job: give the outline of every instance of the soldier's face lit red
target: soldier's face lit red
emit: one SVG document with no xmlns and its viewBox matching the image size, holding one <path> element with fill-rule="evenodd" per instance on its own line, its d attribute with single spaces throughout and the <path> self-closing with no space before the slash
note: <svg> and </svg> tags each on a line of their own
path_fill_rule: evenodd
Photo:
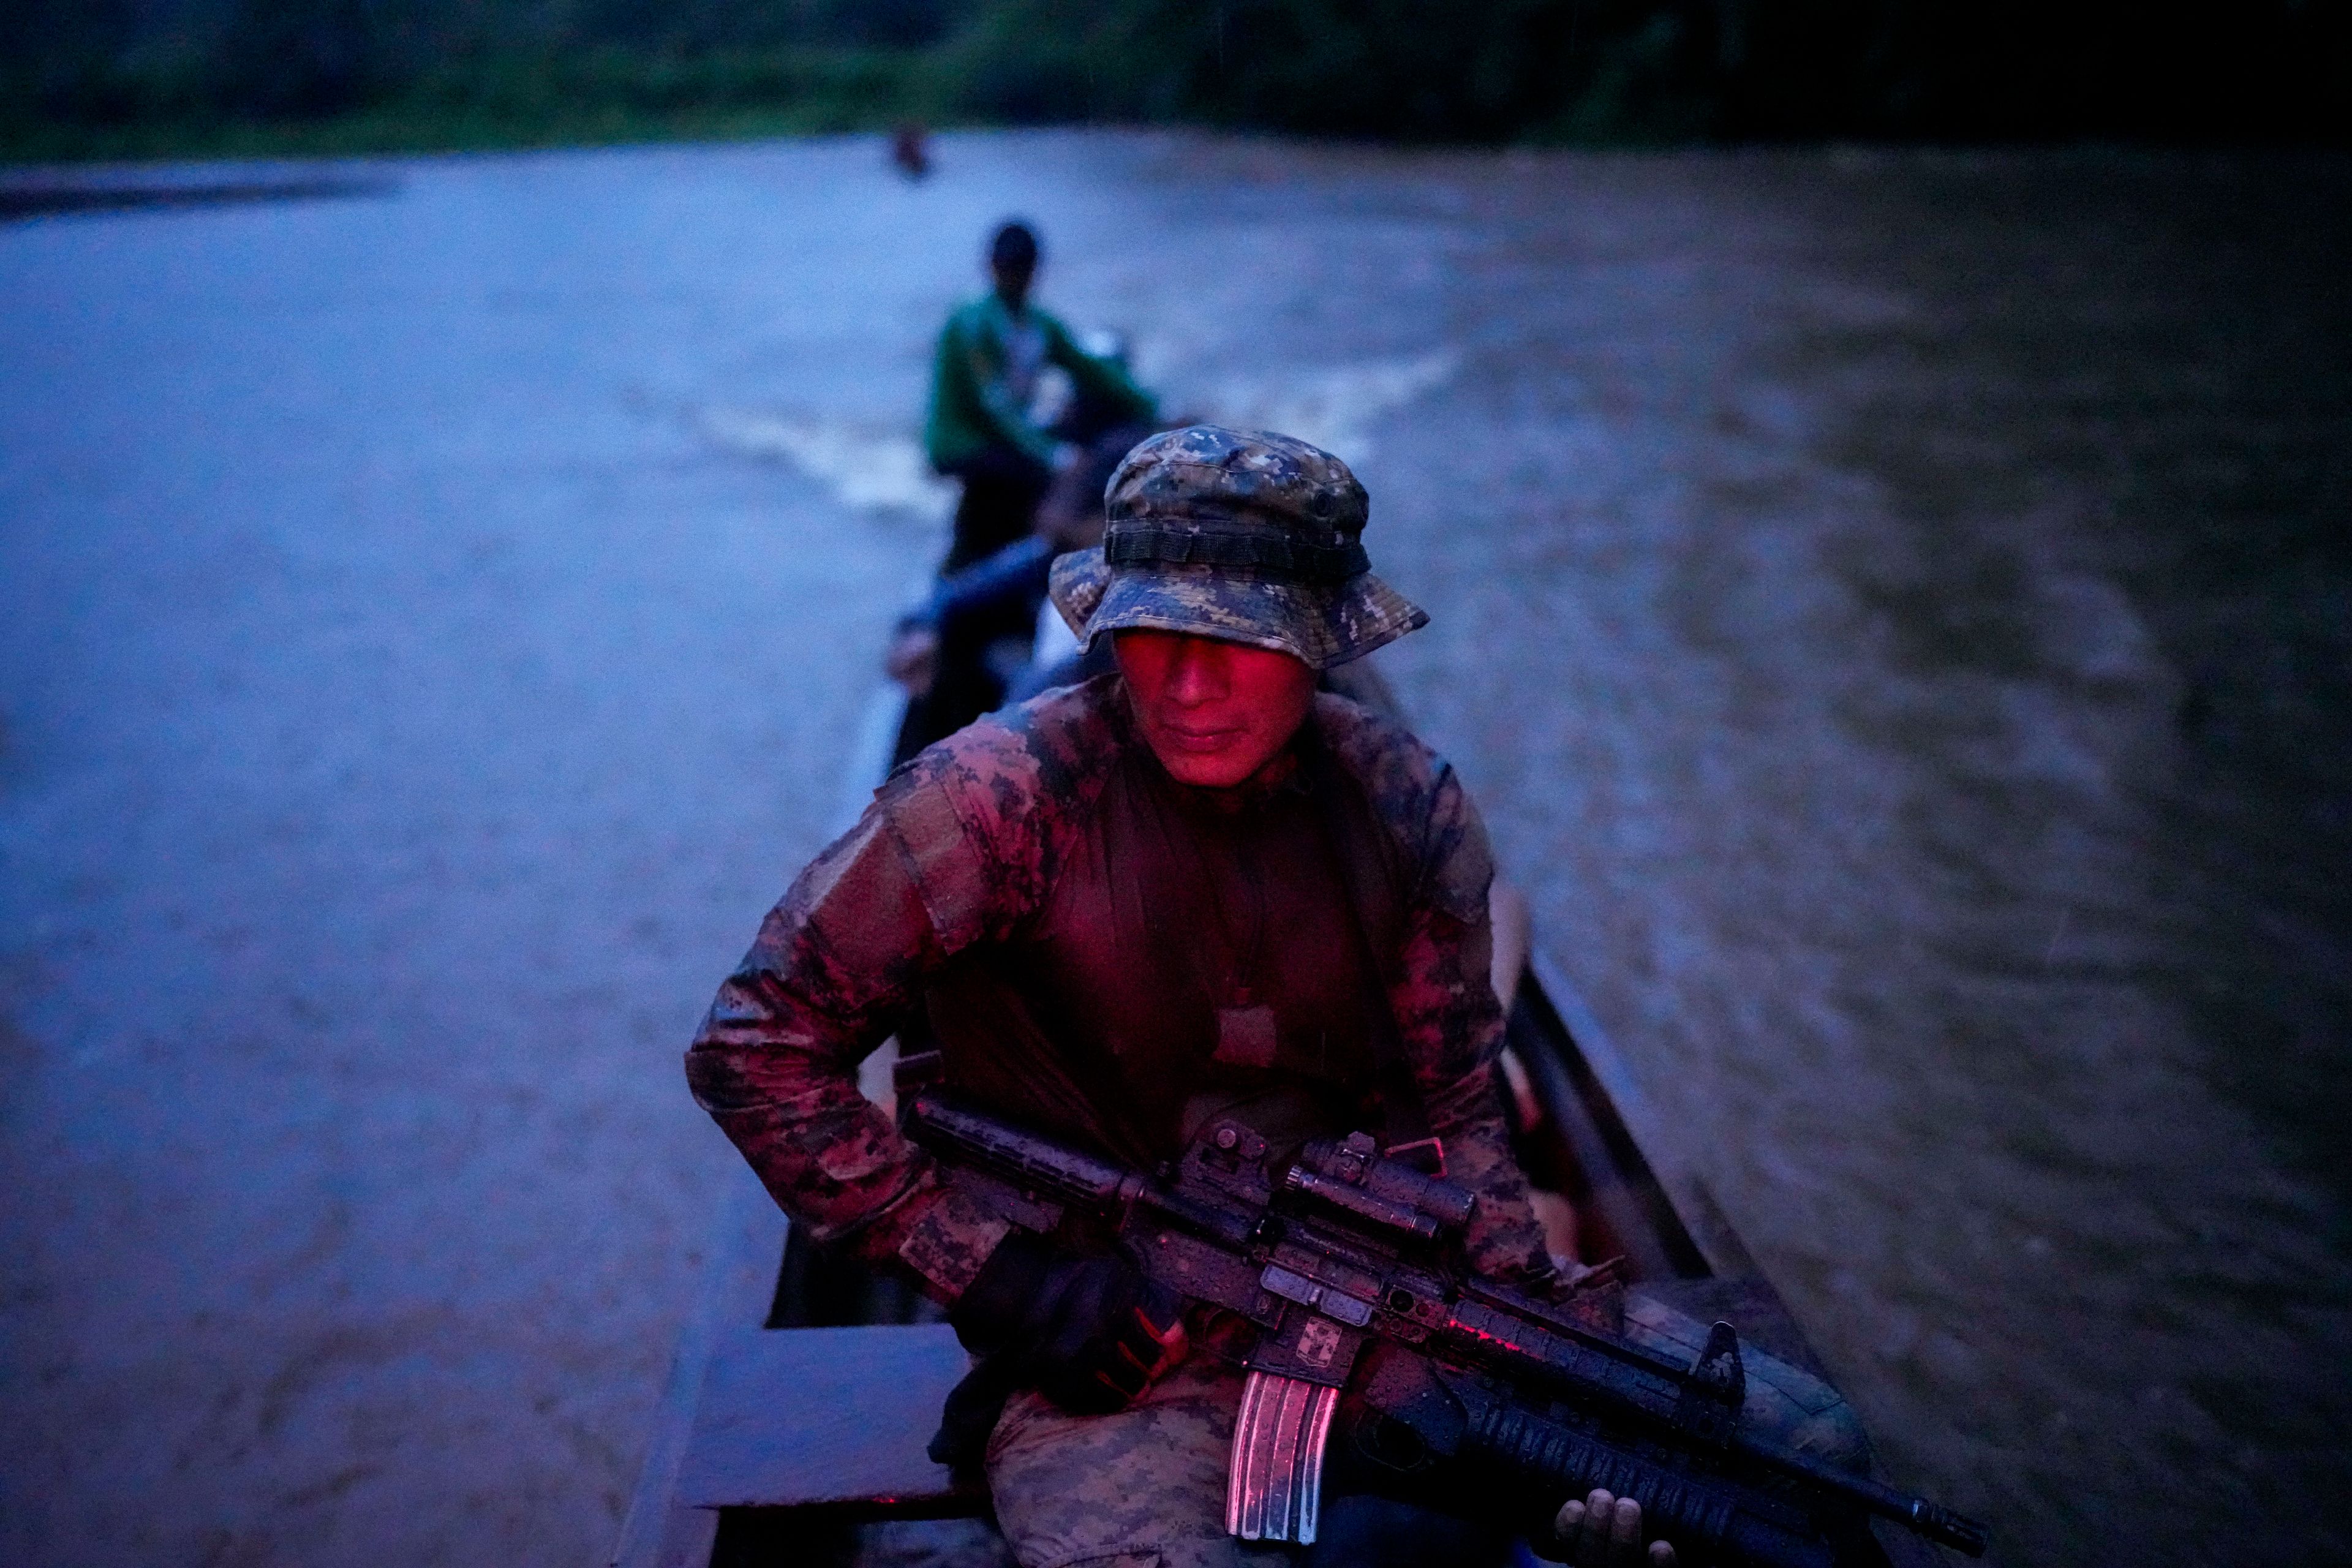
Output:
<svg viewBox="0 0 2352 1568">
<path fill-rule="evenodd" d="M 1288 654 L 1183 634 L 1134 628 L 1113 633 L 1117 660 L 1128 684 L 1141 732 L 1162 765 L 1180 782 L 1202 787 L 1230 787 L 1245 782 L 1285 747 L 1306 717 L 1316 688 L 1315 671 Z"/>
</svg>

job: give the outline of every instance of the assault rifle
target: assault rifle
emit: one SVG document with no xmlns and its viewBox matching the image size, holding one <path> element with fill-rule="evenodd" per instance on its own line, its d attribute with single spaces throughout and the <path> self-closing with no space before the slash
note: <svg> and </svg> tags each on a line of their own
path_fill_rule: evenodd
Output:
<svg viewBox="0 0 2352 1568">
<path fill-rule="evenodd" d="M 1328 1453 L 1346 1466 L 1349 1485 L 1455 1511 L 1501 1508 L 1537 1535 L 1562 1502 L 1598 1487 L 1641 1502 L 1646 1532 L 1672 1542 L 1684 1564 L 1741 1568 L 1835 1568 L 1865 1560 L 1864 1515 L 1878 1515 L 1974 1556 L 1988 1544 L 1983 1525 L 1771 1442 L 1742 1421 L 1745 1379 L 1736 1331 L 1719 1322 L 1691 1365 L 1657 1354 L 1523 1293 L 1473 1278 L 1453 1261 L 1474 1201 L 1468 1192 L 1380 1152 L 1368 1134 L 1311 1143 L 1279 1170 L 1264 1139 L 1235 1121 L 1213 1123 L 1178 1162 L 1145 1174 L 992 1119 L 929 1089 L 908 1104 L 907 1131 L 1024 1227 L 1050 1232 L 1072 1206 L 1108 1222 L 1148 1274 L 1189 1300 L 1223 1309 L 1255 1326 L 1229 1469 L 1226 1529 L 1243 1539 L 1311 1543 L 1316 1534 Z"/>
</svg>

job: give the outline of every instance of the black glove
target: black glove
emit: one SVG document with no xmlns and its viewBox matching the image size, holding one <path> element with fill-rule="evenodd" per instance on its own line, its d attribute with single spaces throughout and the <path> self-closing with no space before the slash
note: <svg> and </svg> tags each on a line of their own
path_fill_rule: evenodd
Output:
<svg viewBox="0 0 2352 1568">
<path fill-rule="evenodd" d="M 1179 1300 L 1171 1291 L 1150 1279 L 1123 1254 L 1080 1256 L 1030 1232 L 1014 1230 L 1004 1238 L 948 1315 L 965 1348 L 996 1363 L 1020 1384 L 1037 1388 L 1057 1405 L 1074 1414 L 1107 1414 L 1128 1406 L 1156 1379 L 1182 1361 L 1188 1350 Z"/>
</svg>

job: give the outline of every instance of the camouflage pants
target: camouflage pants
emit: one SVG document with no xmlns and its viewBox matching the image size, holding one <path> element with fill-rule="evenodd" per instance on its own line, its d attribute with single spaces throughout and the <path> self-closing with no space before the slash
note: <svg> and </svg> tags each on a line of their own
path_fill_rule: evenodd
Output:
<svg viewBox="0 0 2352 1568">
<path fill-rule="evenodd" d="M 1021 1568 L 1270 1568 L 1290 1562 L 1290 1548 L 1246 1543 L 1226 1535 L 1223 1527 L 1226 1468 L 1243 1381 L 1240 1371 L 1205 1355 L 1197 1355 L 1152 1386 L 1133 1407 L 1113 1415 L 1087 1417 L 1066 1415 L 1030 1390 L 1011 1400 L 988 1445 L 987 1471 L 1000 1526 Z"/>
<path fill-rule="evenodd" d="M 1243 1381 L 1241 1371 L 1201 1354 L 1153 1386 L 1135 1406 L 1115 1415 L 1088 1417 L 1066 1415 L 1031 1391 L 1010 1402 L 987 1447 L 987 1471 L 1001 1528 L 1021 1568 L 1292 1568 L 1297 1549 L 1237 1541 L 1223 1532 L 1226 1468 Z M 1868 1458 L 1858 1424 L 1842 1397 L 1821 1379 L 1747 1346 L 1748 1414 L 1762 1430 L 1794 1447 L 1837 1463 L 1861 1467 Z M 1693 1358 L 1706 1341 L 1706 1325 L 1658 1301 L 1634 1294 L 1626 1300 L 1626 1337 L 1681 1358 Z"/>
</svg>

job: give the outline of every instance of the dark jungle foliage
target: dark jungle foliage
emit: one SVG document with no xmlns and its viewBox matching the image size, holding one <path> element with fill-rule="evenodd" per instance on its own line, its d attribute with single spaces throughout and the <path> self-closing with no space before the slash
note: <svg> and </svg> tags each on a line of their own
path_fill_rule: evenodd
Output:
<svg viewBox="0 0 2352 1568">
<path fill-rule="evenodd" d="M 2113 0 L 12 0 L 0 13 L 0 149 L 32 156 L 235 145 L 410 145 L 846 128 L 905 118 L 982 122 L 1190 122 L 1350 136 L 1442 141 L 1937 140 L 2339 141 L 2352 114 L 2352 25 L 2347 8 L 2310 0 L 2249 0 L 2181 15 Z"/>
</svg>

